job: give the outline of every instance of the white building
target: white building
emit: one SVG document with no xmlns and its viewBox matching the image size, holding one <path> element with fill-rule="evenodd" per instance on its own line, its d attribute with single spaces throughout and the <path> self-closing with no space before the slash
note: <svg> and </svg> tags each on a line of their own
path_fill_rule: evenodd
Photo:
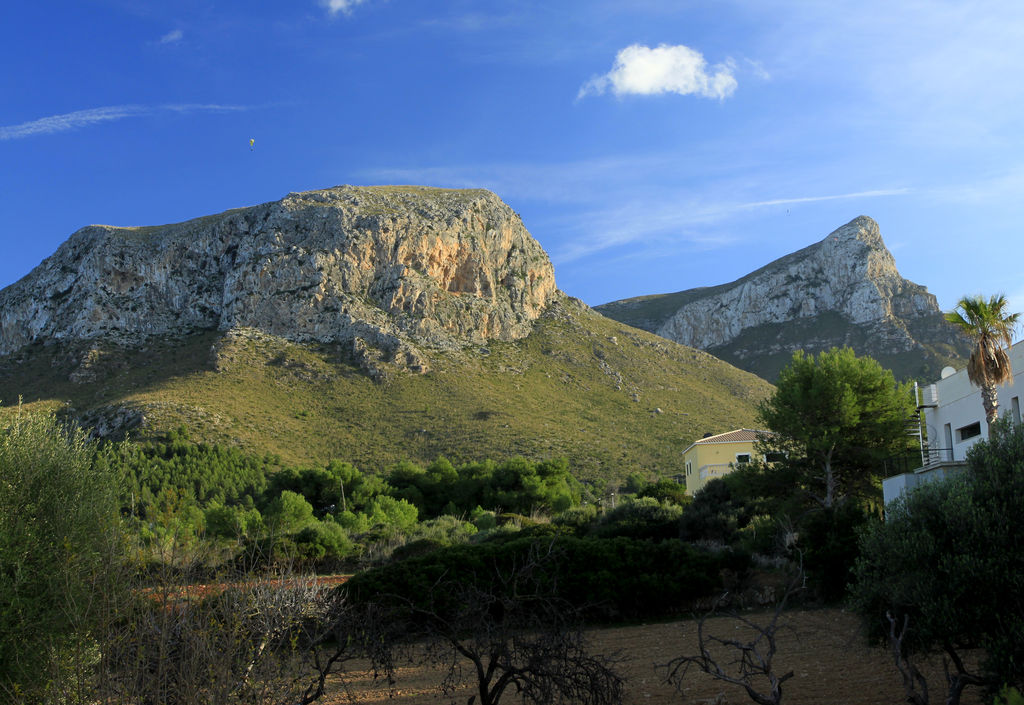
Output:
<svg viewBox="0 0 1024 705">
<path fill-rule="evenodd" d="M 977 441 L 989 437 L 980 390 L 969 382 L 966 369 L 944 368 L 941 380 L 920 390 L 919 401 L 927 441 L 922 451 L 921 468 L 883 479 L 883 497 L 886 504 L 908 490 L 924 482 L 942 478 L 964 467 L 967 450 Z M 1024 395 L 1024 340 L 1010 347 L 1009 355 L 1014 375 L 1012 382 L 998 388 L 999 413 L 1002 418 L 1009 414 L 1016 424 L 1021 422 L 1021 399 Z"/>
</svg>

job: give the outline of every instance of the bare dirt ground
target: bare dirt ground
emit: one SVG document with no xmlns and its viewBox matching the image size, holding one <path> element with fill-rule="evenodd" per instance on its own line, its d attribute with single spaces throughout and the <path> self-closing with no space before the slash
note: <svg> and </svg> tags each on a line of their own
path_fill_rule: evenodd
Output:
<svg viewBox="0 0 1024 705">
<path fill-rule="evenodd" d="M 793 669 L 795 675 L 783 685 L 783 705 L 897 705 L 906 701 L 900 680 L 887 650 L 867 646 L 855 616 L 838 609 L 792 611 L 782 618 L 775 664 L 780 674 Z M 593 653 L 617 653 L 622 660 L 618 670 L 627 679 L 624 702 L 628 705 L 695 704 L 736 705 L 752 702 L 740 687 L 724 683 L 691 669 L 681 692 L 664 682 L 664 670 L 657 671 L 654 664 L 664 664 L 678 655 L 698 653 L 695 621 L 689 621 L 593 630 L 589 633 Z M 437 686 L 443 676 L 437 670 L 410 666 L 400 668 L 392 690 L 365 671 L 349 670 L 350 695 L 342 695 L 339 682 L 334 683 L 333 695 L 323 701 L 335 705 L 355 701 L 361 704 L 422 705 L 441 703 L 465 703 L 472 692 L 467 686 L 451 695 L 440 693 Z M 941 662 L 934 661 L 921 670 L 927 674 L 933 701 L 944 702 L 944 684 Z M 745 634 L 734 619 L 719 617 L 708 621 L 704 631 L 726 638 Z M 963 705 L 979 705 L 978 692 L 966 691 Z M 767 621 L 770 615 L 748 615 L 754 622 Z M 518 702 L 513 692 L 503 698 L 510 704 Z"/>
</svg>

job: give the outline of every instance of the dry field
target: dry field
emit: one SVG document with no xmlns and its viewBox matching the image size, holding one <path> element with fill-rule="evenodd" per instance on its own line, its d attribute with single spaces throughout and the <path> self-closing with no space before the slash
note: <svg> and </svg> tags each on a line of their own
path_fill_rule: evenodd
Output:
<svg viewBox="0 0 1024 705">
<path fill-rule="evenodd" d="M 792 612 L 783 617 L 784 628 L 779 631 L 776 665 L 780 673 L 793 669 L 795 676 L 784 684 L 783 705 L 897 705 L 905 701 L 900 681 L 887 650 L 867 647 L 855 616 L 835 608 Z M 653 664 L 662 664 L 680 654 L 696 654 L 696 622 L 684 621 L 671 623 L 601 629 L 591 632 L 593 652 L 618 653 L 623 660 L 619 669 L 626 679 L 625 704 L 630 705 L 702 703 L 720 705 L 735 705 L 752 702 L 741 688 L 720 682 L 692 670 L 681 693 L 665 683 Z M 350 671 L 351 696 L 335 695 L 324 700 L 332 705 L 355 701 L 361 704 L 422 705 L 441 703 L 465 703 L 472 691 L 466 688 L 448 697 L 436 690 L 441 674 L 424 668 L 404 667 L 398 672 L 394 690 L 372 680 L 367 672 Z M 742 634 L 735 621 L 724 617 L 709 620 L 705 632 L 721 636 Z M 943 702 L 942 665 L 936 661 L 926 668 L 934 702 Z M 982 701 L 968 689 L 963 705 L 976 705 Z M 504 699 L 511 705 L 517 702 L 514 693 L 507 693 Z"/>
</svg>

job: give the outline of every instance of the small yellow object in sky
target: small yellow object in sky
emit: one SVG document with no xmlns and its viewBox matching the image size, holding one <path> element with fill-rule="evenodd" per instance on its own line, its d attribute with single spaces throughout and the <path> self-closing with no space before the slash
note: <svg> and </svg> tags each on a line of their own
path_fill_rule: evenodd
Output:
<svg viewBox="0 0 1024 705">
<path fill-rule="evenodd" d="M 250 141 L 250 150 L 252 151 L 254 147 L 254 138 L 251 138 Z"/>
</svg>

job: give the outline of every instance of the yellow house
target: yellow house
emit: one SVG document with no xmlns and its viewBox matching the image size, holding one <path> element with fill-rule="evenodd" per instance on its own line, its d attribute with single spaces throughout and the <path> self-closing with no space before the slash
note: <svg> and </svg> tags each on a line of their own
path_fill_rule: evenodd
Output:
<svg viewBox="0 0 1024 705">
<path fill-rule="evenodd" d="M 709 480 L 721 477 L 731 472 L 738 466 L 749 462 L 756 457 L 754 446 L 758 433 L 768 433 L 749 429 L 740 429 L 729 432 L 707 436 L 695 442 L 683 451 L 685 471 L 686 493 L 691 496 L 700 490 Z"/>
</svg>

